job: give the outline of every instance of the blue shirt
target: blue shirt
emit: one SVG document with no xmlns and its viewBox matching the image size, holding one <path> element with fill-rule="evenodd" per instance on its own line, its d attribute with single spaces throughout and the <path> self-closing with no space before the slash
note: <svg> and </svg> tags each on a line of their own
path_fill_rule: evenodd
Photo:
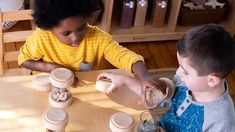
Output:
<svg viewBox="0 0 235 132">
<path fill-rule="evenodd" d="M 205 131 L 218 132 L 222 131 L 235 132 L 235 115 L 234 106 L 231 98 L 229 94 L 228 93 L 227 83 L 225 81 L 225 86 L 226 90 L 224 94 L 220 97 L 214 101 L 209 102 L 205 103 L 200 103 L 192 100 L 192 97 L 190 96 L 189 91 L 187 87 L 182 85 L 176 87 L 175 95 L 173 97 L 171 101 L 171 106 L 167 113 L 164 114 L 160 119 L 160 125 L 168 132 L 198 132 Z"/>
</svg>

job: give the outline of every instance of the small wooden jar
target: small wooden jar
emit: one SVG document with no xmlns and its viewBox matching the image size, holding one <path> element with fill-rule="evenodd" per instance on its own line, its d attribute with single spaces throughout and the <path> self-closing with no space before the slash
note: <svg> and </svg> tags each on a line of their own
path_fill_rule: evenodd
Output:
<svg viewBox="0 0 235 132">
<path fill-rule="evenodd" d="M 146 106 L 148 109 L 152 109 L 156 107 L 164 101 L 168 99 L 172 98 L 172 97 L 174 93 L 175 87 L 173 81 L 169 80 L 171 79 L 165 78 L 160 78 L 158 79 L 166 83 L 167 87 L 166 88 L 166 94 L 164 94 L 159 90 L 151 87 L 147 87 L 144 89 L 142 97 Z"/>
<path fill-rule="evenodd" d="M 128 28 L 132 27 L 133 19 L 134 19 L 135 7 L 135 0 L 122 0 L 121 7 L 121 11 L 119 12 L 121 12 L 120 16 L 121 14 L 120 19 L 120 28 Z"/>
<path fill-rule="evenodd" d="M 55 108 L 53 107 L 48 109 L 43 113 L 42 120 L 42 121 L 44 125 L 47 129 L 50 132 L 50 131 L 57 132 L 65 132 L 65 127 L 67 126 L 68 122 L 69 119 L 68 114 L 65 110 L 60 108 Z"/>
<path fill-rule="evenodd" d="M 122 112 L 119 112 L 115 113 L 110 117 L 109 126 L 111 130 L 111 132 L 132 132 L 134 129 L 134 120 L 132 116 L 126 113 Z"/>
<path fill-rule="evenodd" d="M 143 26 L 145 24 L 145 20 L 148 6 L 148 0 L 137 0 L 136 3 L 137 1 L 136 6 L 136 12 L 135 10 L 136 14 L 135 12 L 134 26 Z"/>
<path fill-rule="evenodd" d="M 38 74 L 34 76 L 32 83 L 33 86 L 36 90 L 44 92 L 47 92 L 51 91 L 51 86 L 52 88 L 50 81 L 49 82 L 50 74 L 44 73 L 40 73 L 42 74 Z"/>
<path fill-rule="evenodd" d="M 97 90 L 102 92 L 106 92 L 109 87 L 111 86 L 112 82 L 108 80 L 100 79 L 101 80 L 97 80 L 96 83 L 96 88 Z"/>
<path fill-rule="evenodd" d="M 152 26 L 155 27 L 160 27 L 164 26 L 165 20 L 167 9 L 168 4 L 168 0 L 153 0 L 152 13 L 151 20 L 152 22 Z"/>
<path fill-rule="evenodd" d="M 74 76 L 73 72 L 68 69 L 64 68 L 57 68 L 52 71 L 50 75 L 50 81 L 52 85 L 52 89 L 49 95 L 49 102 L 52 106 L 62 108 L 67 108 L 72 102 L 72 95 L 69 90 L 69 88 L 72 84 L 74 80 Z"/>
</svg>

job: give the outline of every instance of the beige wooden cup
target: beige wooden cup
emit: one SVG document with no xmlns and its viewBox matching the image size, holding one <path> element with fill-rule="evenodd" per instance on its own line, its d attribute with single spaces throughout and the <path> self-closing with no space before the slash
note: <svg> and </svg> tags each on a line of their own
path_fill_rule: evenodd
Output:
<svg viewBox="0 0 235 132">
<path fill-rule="evenodd" d="M 126 113 L 122 112 L 117 112 L 115 113 L 110 117 L 109 126 L 112 132 L 132 132 L 134 128 L 134 120 L 132 116 Z"/>
<path fill-rule="evenodd" d="M 96 88 L 97 90 L 102 92 L 106 92 L 111 85 L 113 83 L 109 80 L 99 79 L 101 80 L 97 80 L 96 83 Z"/>
<path fill-rule="evenodd" d="M 33 79 L 32 84 L 35 89 L 39 91 L 46 92 L 52 91 L 51 90 L 51 84 L 49 80 L 50 76 L 50 74 L 46 73 L 42 73 L 35 75 Z"/>
<path fill-rule="evenodd" d="M 44 125 L 47 129 L 52 130 L 58 132 L 64 132 L 65 130 L 66 125 L 67 127 L 68 121 L 69 119 L 68 114 L 65 110 L 60 108 L 56 108 L 52 107 L 53 108 L 50 108 L 44 111 L 42 118 L 42 121 Z"/>
</svg>

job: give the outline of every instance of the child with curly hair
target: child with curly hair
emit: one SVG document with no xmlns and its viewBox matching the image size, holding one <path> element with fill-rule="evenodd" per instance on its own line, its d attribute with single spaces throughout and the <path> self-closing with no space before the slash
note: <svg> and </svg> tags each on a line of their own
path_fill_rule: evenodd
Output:
<svg viewBox="0 0 235 132">
<path fill-rule="evenodd" d="M 34 71 L 43 72 L 49 72 L 56 68 L 63 67 L 70 69 L 74 72 L 79 71 L 95 70 L 101 68 L 101 61 L 103 57 L 113 65 L 120 69 L 124 69 L 130 72 L 133 72 L 145 81 L 153 80 L 145 67 L 143 57 L 123 47 L 108 34 L 97 27 L 89 24 L 90 18 L 94 12 L 98 10 L 102 3 L 100 0 L 34 0 L 33 9 L 33 20 L 37 27 L 38 27 L 32 35 L 28 37 L 25 43 L 21 49 L 18 58 L 18 64 L 21 66 Z M 78 83 L 78 79 L 75 75 L 75 80 L 74 85 Z"/>
</svg>

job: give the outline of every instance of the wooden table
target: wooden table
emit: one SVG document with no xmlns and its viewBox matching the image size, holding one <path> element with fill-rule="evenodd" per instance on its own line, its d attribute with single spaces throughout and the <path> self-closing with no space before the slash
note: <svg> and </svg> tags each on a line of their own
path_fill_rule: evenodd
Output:
<svg viewBox="0 0 235 132">
<path fill-rule="evenodd" d="M 140 113 L 145 109 L 142 105 L 138 104 L 139 98 L 136 94 L 125 87 L 120 88 L 109 95 L 107 95 L 96 90 L 95 85 L 96 78 L 98 74 L 103 71 L 92 71 L 88 72 L 83 72 L 77 73 L 81 83 L 80 87 L 70 89 L 73 96 L 73 102 L 71 106 L 65 109 L 69 115 L 69 123 L 67 127 L 66 126 L 66 131 L 73 132 L 83 131 L 90 132 L 94 131 L 99 132 L 105 132 L 109 131 L 108 125 L 110 116 L 115 112 L 122 111 L 130 114 L 134 117 L 136 125 L 140 122 L 139 117 Z M 41 120 L 43 112 L 48 108 L 51 107 L 48 101 L 48 93 L 39 92 L 32 87 L 32 75 L 22 76 L 0 77 L 0 132 L 41 132 L 45 131 L 45 127 L 43 125 Z M 153 74 L 157 74 L 159 76 L 171 76 L 172 72 L 161 71 L 160 73 L 154 71 Z M 126 72 L 121 70 L 108 70 L 114 72 L 120 72 L 123 74 L 130 74 Z"/>
</svg>

